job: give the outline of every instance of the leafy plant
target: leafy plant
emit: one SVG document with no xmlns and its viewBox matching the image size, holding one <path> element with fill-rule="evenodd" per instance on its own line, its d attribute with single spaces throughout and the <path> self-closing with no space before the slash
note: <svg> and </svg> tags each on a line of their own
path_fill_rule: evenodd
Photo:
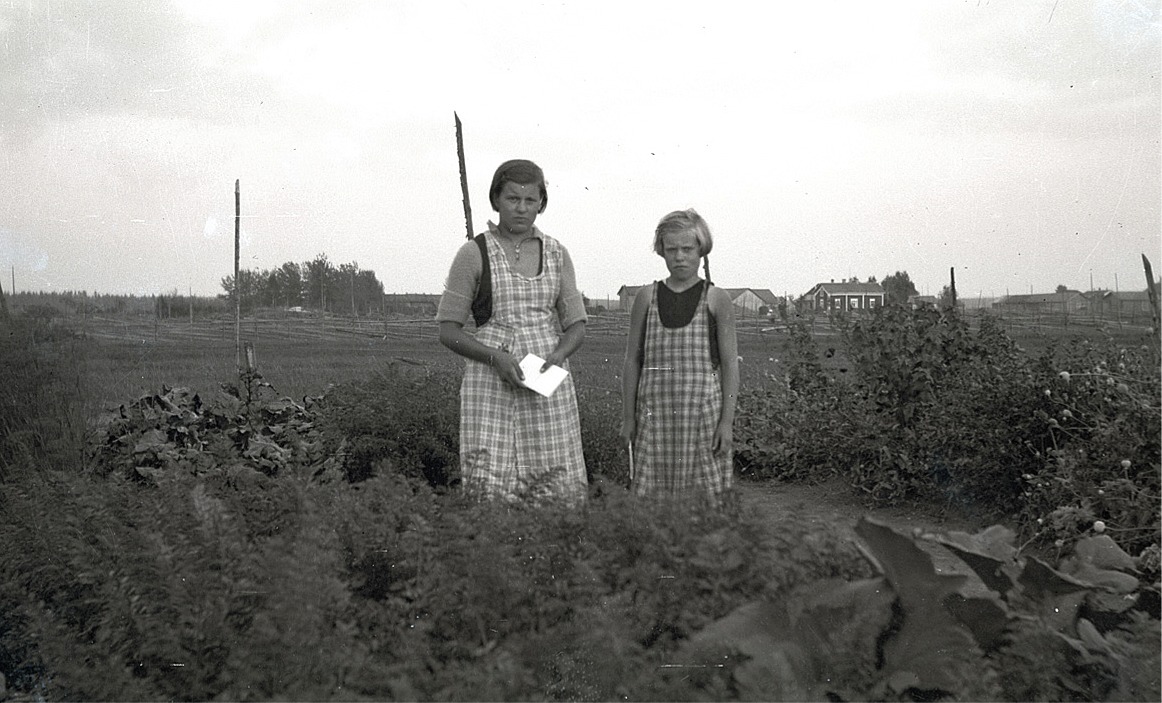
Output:
<svg viewBox="0 0 1162 703">
<path fill-rule="evenodd" d="M 357 481 L 369 478 L 380 470 L 421 477 L 434 486 L 451 486 L 459 483 L 458 449 L 459 445 L 459 380 L 457 375 L 443 370 L 412 370 L 394 362 L 365 380 L 347 382 L 332 388 L 320 404 L 319 426 L 333 446 L 343 443 L 345 448 L 344 470 L 348 480 Z"/>
<path fill-rule="evenodd" d="M 236 481 L 251 482 L 286 471 L 300 472 L 305 478 L 318 479 L 337 469 L 344 455 L 325 443 L 314 412 L 280 395 L 256 371 L 242 374 L 239 384 L 225 383 L 209 403 L 189 389 L 163 387 L 160 393 L 147 395 L 119 407 L 117 415 L 106 422 L 93 450 L 93 470 L 100 476 L 115 474 L 131 480 L 153 482 L 177 470 L 201 476 L 224 469 Z"/>
<path fill-rule="evenodd" d="M 881 577 L 816 585 L 781 604 L 767 600 L 748 603 L 694 636 L 683 648 L 690 660 L 708 665 L 741 656 L 723 687 L 746 699 L 998 700 L 1059 699 L 1085 696 L 1091 700 L 1147 700 L 1158 697 L 1159 629 L 1157 619 L 1135 607 L 1142 586 L 1134 574 L 1136 562 L 1105 536 L 1079 541 L 1076 551 L 1055 568 L 1034 557 L 1020 557 L 1011 531 L 997 525 L 975 535 L 960 533 L 929 537 L 961 558 L 976 576 L 939 574 L 916 536 L 906 535 L 866 517 L 855 527 L 868 556 Z"/>
</svg>

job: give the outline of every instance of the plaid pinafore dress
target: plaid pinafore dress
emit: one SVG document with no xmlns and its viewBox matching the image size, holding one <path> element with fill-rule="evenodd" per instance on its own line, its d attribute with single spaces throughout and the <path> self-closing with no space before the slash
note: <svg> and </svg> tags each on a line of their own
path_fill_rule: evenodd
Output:
<svg viewBox="0 0 1162 703">
<path fill-rule="evenodd" d="M 709 328 L 712 323 L 708 300 L 709 286 L 705 284 L 692 321 L 680 328 L 668 328 L 663 325 L 658 310 L 657 287 L 665 284 L 659 282 L 654 284 L 646 325 L 642 369 L 637 394 L 635 455 L 636 474 L 633 486 L 634 493 L 641 496 L 688 499 L 707 497 L 714 503 L 731 487 L 733 458 L 729 455 L 715 456 L 712 450 L 713 438 L 722 410 L 722 389 L 718 368 L 712 363 Z"/>
<path fill-rule="evenodd" d="M 532 390 L 508 386 L 488 364 L 468 359 L 461 388 L 460 453 L 462 479 L 466 490 L 489 497 L 552 497 L 574 502 L 587 496 L 587 479 L 581 441 L 578 408 L 571 374 L 547 399 Z M 507 351 L 520 359 L 529 353 L 545 358 L 556 346 L 560 336 L 555 307 L 559 294 L 563 251 L 556 240 L 538 231 L 542 246 L 541 274 L 531 278 L 514 271 L 492 231 L 485 235 L 492 278 L 492 316 L 475 334 L 475 338 L 484 345 Z"/>
</svg>

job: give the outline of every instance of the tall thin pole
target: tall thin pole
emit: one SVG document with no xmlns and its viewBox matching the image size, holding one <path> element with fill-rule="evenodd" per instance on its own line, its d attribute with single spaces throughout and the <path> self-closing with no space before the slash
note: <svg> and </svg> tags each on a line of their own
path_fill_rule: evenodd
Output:
<svg viewBox="0 0 1162 703">
<path fill-rule="evenodd" d="M 951 306 L 954 310 L 957 305 L 957 297 L 955 277 L 955 271 L 954 267 L 950 267 L 950 282 L 951 302 Z"/>
<path fill-rule="evenodd" d="M 1111 306 L 1116 305 L 1116 314 L 1119 325 L 1119 328 L 1122 327 L 1122 304 L 1120 296 L 1120 288 L 1116 271 L 1114 275 L 1115 279 L 1115 292 Z"/>
<path fill-rule="evenodd" d="M 1160 315 L 1160 306 L 1159 295 L 1150 262 L 1144 254 L 1142 254 L 1142 260 L 1147 286 L 1147 293 L 1152 313 L 1152 319 L 1155 335 L 1159 333 Z"/>
<path fill-rule="evenodd" d="M 235 326 L 236 368 L 241 369 L 242 365 L 240 329 L 241 325 L 241 285 L 239 272 L 240 256 L 240 180 L 236 179 L 235 190 L 235 212 L 234 265 Z"/>
<path fill-rule="evenodd" d="M 1091 320 L 1096 320 L 1097 313 L 1096 306 L 1097 308 L 1094 292 L 1092 269 L 1090 269 L 1089 276 L 1089 304 L 1091 311 Z"/>
<path fill-rule="evenodd" d="M 467 239 L 471 240 L 473 237 L 473 231 L 472 220 L 464 152 L 461 121 L 454 111 L 457 151 L 462 198 L 466 227 Z"/>
</svg>

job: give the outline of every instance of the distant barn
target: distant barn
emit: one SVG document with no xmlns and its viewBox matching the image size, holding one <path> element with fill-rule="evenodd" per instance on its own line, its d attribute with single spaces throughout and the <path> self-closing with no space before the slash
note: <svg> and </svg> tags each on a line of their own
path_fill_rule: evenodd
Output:
<svg viewBox="0 0 1162 703">
<path fill-rule="evenodd" d="M 437 294 L 418 294 L 406 293 L 404 294 L 384 294 L 383 299 L 384 313 L 390 315 L 396 315 L 420 317 L 434 317 L 441 296 Z"/>
<path fill-rule="evenodd" d="M 769 289 L 751 288 L 721 288 L 729 294 L 734 305 L 736 313 L 746 316 L 767 315 L 774 313 L 784 299 L 773 294 Z M 643 286 L 635 286 L 623 285 L 618 289 L 619 309 L 625 312 L 630 311 L 636 294 Z"/>
</svg>

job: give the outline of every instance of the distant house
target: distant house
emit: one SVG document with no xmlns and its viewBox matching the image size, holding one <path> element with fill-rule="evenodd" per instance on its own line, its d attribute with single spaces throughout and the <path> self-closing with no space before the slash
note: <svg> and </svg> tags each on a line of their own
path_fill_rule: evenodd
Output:
<svg viewBox="0 0 1162 703">
<path fill-rule="evenodd" d="M 1085 300 L 1085 307 L 1079 312 L 1100 318 L 1123 319 L 1148 318 L 1151 314 L 1151 308 L 1147 291 L 1123 291 L 1095 290 L 1080 294 Z"/>
<path fill-rule="evenodd" d="M 737 312 L 744 315 L 748 314 L 752 315 L 767 314 L 774 311 L 781 301 L 769 289 L 741 288 L 722 288 L 729 294 Z M 631 310 L 634 298 L 639 290 L 645 286 L 634 286 L 622 285 L 618 290 L 619 304 L 619 309 L 627 312 Z"/>
<path fill-rule="evenodd" d="M 437 294 L 384 294 L 383 298 L 384 312 L 388 314 L 396 314 L 420 317 L 429 317 L 435 315 L 441 295 Z"/>
<path fill-rule="evenodd" d="M 992 308 L 997 299 L 992 297 L 986 297 L 980 295 L 976 296 L 960 296 L 957 300 L 959 306 L 965 310 L 988 310 Z"/>
<path fill-rule="evenodd" d="M 619 309 L 624 312 L 631 311 L 634 299 L 637 293 L 643 286 L 631 286 L 623 285 L 618 289 L 619 305 Z"/>
<path fill-rule="evenodd" d="M 1064 290 L 1059 292 L 1035 294 L 1007 295 L 994 304 L 993 308 L 1004 314 L 1077 314 L 1087 310 L 1090 302 L 1079 290 Z"/>
<path fill-rule="evenodd" d="M 741 288 L 723 288 L 730 296 L 736 312 L 745 315 L 756 315 L 769 314 L 777 308 L 779 300 L 769 289 Z"/>
<path fill-rule="evenodd" d="M 818 311 L 856 311 L 883 307 L 885 292 L 879 283 L 863 283 L 855 281 L 839 282 L 832 281 L 828 283 L 820 283 L 811 288 L 802 298 L 806 307 Z"/>
</svg>

